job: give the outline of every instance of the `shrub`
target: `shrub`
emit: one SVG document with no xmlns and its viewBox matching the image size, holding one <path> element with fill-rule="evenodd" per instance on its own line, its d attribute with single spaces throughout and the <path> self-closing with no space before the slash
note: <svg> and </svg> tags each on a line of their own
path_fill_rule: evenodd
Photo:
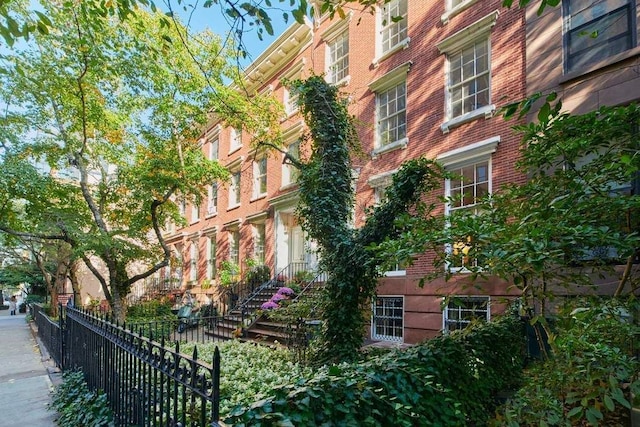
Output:
<svg viewBox="0 0 640 427">
<path fill-rule="evenodd" d="M 486 423 L 494 408 L 494 395 L 504 388 L 512 387 L 517 383 L 523 362 L 524 336 L 521 323 L 513 317 L 507 315 L 496 322 L 475 325 L 472 329 L 453 333 L 404 350 L 396 349 L 380 354 L 373 354 L 359 363 L 335 365 L 322 367 L 313 375 L 275 388 L 268 398 L 234 409 L 224 421 L 233 425 L 334 425 L 375 426 L 384 425 L 407 426 L 454 426 Z"/>
<path fill-rule="evenodd" d="M 171 311 L 172 305 L 169 299 L 165 298 L 160 300 L 151 300 L 137 303 L 127 308 L 127 320 L 143 319 L 148 320 L 169 317 L 169 316 L 174 317 Z"/>
<path fill-rule="evenodd" d="M 75 427 L 80 426 L 109 427 L 114 425 L 112 413 L 108 406 L 107 398 L 105 394 L 101 392 L 93 392 L 89 390 L 86 383 L 82 372 L 78 371 L 68 371 L 63 374 L 63 383 L 54 389 L 52 401 L 49 408 L 55 410 L 59 416 L 56 424 L 60 427 Z"/>
<path fill-rule="evenodd" d="M 522 426 L 552 425 L 557 426 L 588 425 L 628 425 L 631 393 L 640 394 L 640 362 L 634 354 L 634 344 L 640 337 L 640 326 L 632 322 L 629 315 L 634 311 L 630 304 L 622 304 L 614 300 L 606 301 L 583 301 L 567 308 L 558 319 L 556 333 L 549 338 L 552 354 L 550 360 L 533 365 L 525 374 L 525 384 L 497 415 L 495 425 Z"/>
</svg>

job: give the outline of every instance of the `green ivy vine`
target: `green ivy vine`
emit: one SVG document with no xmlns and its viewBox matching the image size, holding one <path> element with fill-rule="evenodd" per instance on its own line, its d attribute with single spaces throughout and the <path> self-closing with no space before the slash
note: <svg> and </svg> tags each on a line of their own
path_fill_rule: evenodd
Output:
<svg viewBox="0 0 640 427">
<path fill-rule="evenodd" d="M 298 214 L 305 230 L 318 244 L 322 268 L 329 273 L 322 303 L 323 326 L 317 358 L 320 363 L 352 360 L 362 344 L 366 325 L 369 321 L 368 307 L 375 292 L 383 261 L 369 247 L 399 233 L 394 220 L 417 205 L 422 194 L 441 185 L 444 170 L 433 162 L 422 158 L 409 161 L 395 174 L 392 185 L 388 190 L 388 202 L 372 210 L 364 226 L 355 230 L 351 224 L 355 196 L 352 166 L 352 158 L 361 148 L 353 117 L 348 111 L 347 102 L 337 87 L 329 84 L 321 76 L 313 76 L 305 81 L 295 81 L 292 85 L 298 93 L 302 113 L 309 128 L 311 155 L 307 161 L 298 160 L 293 162 L 300 170 Z"/>
</svg>

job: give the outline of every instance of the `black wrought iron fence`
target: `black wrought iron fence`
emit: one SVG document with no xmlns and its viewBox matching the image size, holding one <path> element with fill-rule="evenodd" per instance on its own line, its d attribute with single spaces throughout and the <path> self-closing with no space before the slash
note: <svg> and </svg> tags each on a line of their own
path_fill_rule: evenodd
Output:
<svg viewBox="0 0 640 427">
<path fill-rule="evenodd" d="M 60 307 L 59 331 L 61 354 L 59 366 L 64 370 L 79 369 L 83 372 L 88 385 L 92 390 L 104 390 L 115 415 L 117 426 L 217 426 L 219 417 L 219 400 L 220 353 L 216 347 L 212 361 L 200 361 L 196 347 L 191 356 L 180 353 L 179 342 L 175 348 L 165 345 L 165 338 L 158 342 L 85 311 Z M 49 343 L 55 344 L 54 340 L 44 336 L 56 330 L 38 326 L 38 333 L 52 355 L 57 347 L 48 347 Z M 34 318 L 48 318 L 44 313 L 37 311 Z"/>
<path fill-rule="evenodd" d="M 30 304 L 30 313 L 37 327 L 39 337 L 45 346 L 50 356 L 55 362 L 57 366 L 62 366 L 62 347 L 63 343 L 61 330 L 59 322 L 47 316 L 43 307 L 35 304 Z"/>
</svg>

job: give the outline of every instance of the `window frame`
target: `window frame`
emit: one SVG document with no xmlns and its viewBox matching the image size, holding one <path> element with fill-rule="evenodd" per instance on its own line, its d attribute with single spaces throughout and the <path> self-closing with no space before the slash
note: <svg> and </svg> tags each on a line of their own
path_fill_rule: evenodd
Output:
<svg viewBox="0 0 640 427">
<path fill-rule="evenodd" d="M 218 211 L 218 205 L 219 183 L 215 182 L 208 186 L 207 203 L 207 217 L 210 217 L 216 215 Z"/>
<path fill-rule="evenodd" d="M 491 32 L 496 23 L 499 16 L 499 11 L 492 12 L 468 26 L 435 44 L 441 54 L 445 54 L 445 75 L 444 73 L 445 109 L 444 120 L 441 126 L 442 133 L 446 134 L 453 128 L 482 117 L 488 118 L 492 117 L 496 108 L 494 104 L 491 104 L 492 92 L 492 80 L 493 74 L 492 65 Z M 449 59 L 450 55 L 454 54 L 477 42 L 487 39 L 488 70 L 489 76 L 489 104 L 485 106 L 455 117 L 451 117 L 450 87 L 450 63 Z"/>
<path fill-rule="evenodd" d="M 242 128 L 236 128 L 232 127 L 230 130 L 229 138 L 229 154 L 231 154 L 242 148 Z"/>
<path fill-rule="evenodd" d="M 473 320 L 467 320 L 461 318 L 462 311 L 472 311 L 474 319 L 482 317 L 480 316 L 475 316 L 476 312 L 484 313 L 484 320 L 488 323 L 491 319 L 491 300 L 490 296 L 484 295 L 456 295 L 450 297 L 450 301 L 447 305 L 443 307 L 443 317 L 442 330 L 447 333 L 457 330 L 465 329 Z M 484 303 L 484 308 L 479 310 L 473 308 L 456 307 L 458 314 L 458 319 L 451 320 L 449 306 L 450 308 L 451 301 L 461 301 L 473 303 L 483 301 Z M 465 324 L 461 327 L 449 328 L 451 324 L 459 325 Z M 451 310 L 452 313 L 455 310 Z"/>
<path fill-rule="evenodd" d="M 265 264 L 266 244 L 266 226 L 264 222 L 263 222 L 253 224 L 253 255 L 254 259 L 258 260 L 261 264 Z"/>
<path fill-rule="evenodd" d="M 231 175 L 230 179 L 228 195 L 229 195 L 228 206 L 228 210 L 235 209 L 241 205 L 241 171 L 239 169 L 235 171 L 231 171 Z"/>
<path fill-rule="evenodd" d="M 375 94 L 375 115 L 376 125 L 374 139 L 374 149 L 372 154 L 374 157 L 379 154 L 392 150 L 405 148 L 408 144 L 408 96 L 407 85 L 408 76 L 412 63 L 406 62 L 379 78 L 369 84 L 369 89 Z M 404 137 L 395 140 L 388 143 L 382 144 L 381 126 L 381 110 L 380 99 L 383 94 L 396 89 L 401 85 L 404 85 L 404 106 L 403 110 L 404 118 Z M 398 116 L 398 110 L 394 115 Z M 386 119 L 392 116 L 387 116 Z"/>
<path fill-rule="evenodd" d="M 576 28 L 572 28 L 571 0 L 562 1 L 563 24 L 563 68 L 565 74 L 579 72 L 607 61 L 612 57 L 620 54 L 634 48 L 637 44 L 636 2 L 631 0 L 626 0 L 626 4 L 615 9 L 602 14 L 590 20 L 578 25 Z M 604 58 L 576 64 L 572 64 L 571 57 L 576 57 L 576 54 L 570 56 L 570 48 L 572 35 L 577 33 L 577 37 L 592 37 L 588 34 L 580 34 L 585 28 L 589 28 L 598 22 L 606 20 L 608 17 L 626 8 L 627 10 L 626 16 L 628 39 L 627 47 L 619 52 L 612 53 L 611 49 L 606 49 L 610 40 L 624 38 L 620 36 L 609 38 L 602 42 L 597 45 L 605 44 L 605 49 L 601 50 L 609 54 Z M 595 50 L 592 46 L 588 46 L 579 52 L 592 52 Z M 599 48 L 597 52 L 602 52 Z"/>
<path fill-rule="evenodd" d="M 372 303 L 371 330 L 371 339 L 380 341 L 400 343 L 404 343 L 405 311 L 405 295 L 377 295 Z M 378 301 L 384 301 L 393 299 L 394 303 L 400 301 L 400 306 L 394 305 L 387 305 L 383 303 L 382 308 L 383 314 L 378 314 Z M 378 320 L 383 321 L 400 321 L 400 328 L 396 325 L 379 325 Z M 383 328 L 385 332 L 392 332 L 390 333 L 377 333 L 379 326 Z M 394 311 L 400 309 L 401 316 L 395 316 Z M 388 310 L 392 310 L 392 314 L 384 314 Z M 399 335 L 394 332 L 399 331 Z"/>
<path fill-rule="evenodd" d="M 236 265 L 240 266 L 240 242 L 241 238 L 240 231 L 238 228 L 229 230 L 228 235 L 228 245 L 229 255 L 228 259 Z"/>
<path fill-rule="evenodd" d="M 252 200 L 256 200 L 266 196 L 268 191 L 267 183 L 268 177 L 268 164 L 267 157 L 266 156 L 255 159 L 253 163 L 253 195 Z M 263 167 L 263 170 L 260 169 Z"/>
<path fill-rule="evenodd" d="M 191 241 L 190 252 L 190 263 L 189 278 L 190 282 L 197 282 L 198 278 L 198 257 L 199 253 L 198 240 L 195 239 Z"/>
<path fill-rule="evenodd" d="M 215 235 L 208 235 L 206 242 L 206 260 L 207 264 L 206 277 L 207 279 L 211 280 L 215 278 L 217 274 L 216 262 L 217 252 L 217 241 Z"/>
<path fill-rule="evenodd" d="M 410 42 L 408 20 L 409 4 L 409 0 L 392 0 L 378 8 L 377 19 L 377 34 L 376 49 L 378 53 L 374 61 L 374 66 L 385 59 L 402 49 L 406 49 Z M 394 11 L 401 7 L 401 2 L 406 12 L 404 15 L 400 14 L 394 14 Z M 385 40 L 391 40 L 397 38 L 396 43 L 386 43 Z M 400 21 L 393 22 L 393 18 L 401 17 Z"/>
</svg>

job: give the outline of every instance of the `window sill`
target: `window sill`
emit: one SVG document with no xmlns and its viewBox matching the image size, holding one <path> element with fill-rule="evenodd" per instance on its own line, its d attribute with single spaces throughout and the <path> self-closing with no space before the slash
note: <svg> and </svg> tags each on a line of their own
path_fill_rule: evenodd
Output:
<svg viewBox="0 0 640 427">
<path fill-rule="evenodd" d="M 352 76 L 348 75 L 347 76 L 338 81 L 334 83 L 328 82 L 329 83 L 336 87 L 340 88 L 348 86 L 350 82 Z"/>
<path fill-rule="evenodd" d="M 215 211 L 207 212 L 206 217 L 205 215 L 205 219 L 207 219 L 217 216 L 217 210 Z"/>
<path fill-rule="evenodd" d="M 281 191 L 288 190 L 297 187 L 297 182 L 291 182 L 293 183 L 282 184 L 280 188 L 278 189 Z"/>
<path fill-rule="evenodd" d="M 240 207 L 242 205 L 238 203 L 238 204 L 228 206 L 227 211 L 235 210 L 236 209 Z"/>
<path fill-rule="evenodd" d="M 405 149 L 408 144 L 408 138 L 404 138 L 394 142 L 374 149 L 372 153 L 372 157 L 375 158 L 379 155 L 387 152 L 392 151 L 399 149 Z"/>
<path fill-rule="evenodd" d="M 620 62 L 640 55 L 640 46 L 638 46 L 599 62 L 590 65 L 584 68 L 566 73 L 564 75 L 559 81 L 560 84 L 566 84 L 579 79 L 589 74 L 594 73 L 602 69 Z"/>
<path fill-rule="evenodd" d="M 472 5 L 478 1 L 476 0 L 468 0 L 458 5 L 452 9 L 444 13 L 441 17 L 441 21 L 443 25 L 447 24 L 451 18 L 455 16 L 468 8 Z"/>
<path fill-rule="evenodd" d="M 254 196 L 251 200 L 250 198 L 250 202 L 254 202 L 264 198 L 267 196 L 267 193 L 263 193 L 256 196 Z"/>
<path fill-rule="evenodd" d="M 231 155 L 236 152 L 242 148 L 242 145 L 238 145 L 240 146 L 232 147 L 230 149 L 228 155 Z"/>
<path fill-rule="evenodd" d="M 201 221 L 199 220 L 201 219 L 199 219 L 195 220 L 190 221 L 190 223 L 188 224 L 192 225 L 196 224 Z"/>
<path fill-rule="evenodd" d="M 398 51 L 406 49 L 409 47 L 410 39 L 411 38 L 407 37 L 386 52 L 381 55 L 373 60 L 372 64 L 374 68 L 378 67 L 380 63 L 397 52 Z"/>
<path fill-rule="evenodd" d="M 395 270 L 393 271 L 388 271 L 384 273 L 384 277 L 402 277 L 406 276 L 406 270 Z"/>
<path fill-rule="evenodd" d="M 451 129 L 459 126 L 465 123 L 475 120 L 484 116 L 485 119 L 491 118 L 496 108 L 494 104 L 492 104 L 477 109 L 465 114 L 446 121 L 441 124 L 441 129 L 444 134 L 448 133 Z"/>
</svg>

